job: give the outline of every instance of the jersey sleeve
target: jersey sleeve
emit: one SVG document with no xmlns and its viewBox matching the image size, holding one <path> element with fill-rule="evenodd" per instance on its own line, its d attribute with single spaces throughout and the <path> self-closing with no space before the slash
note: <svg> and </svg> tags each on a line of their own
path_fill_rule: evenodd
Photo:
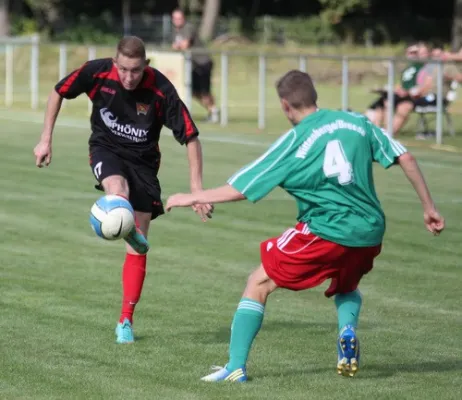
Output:
<svg viewBox="0 0 462 400">
<path fill-rule="evenodd" d="M 55 87 L 56 92 L 62 97 L 68 99 L 73 99 L 79 96 L 80 94 L 89 92 L 92 89 L 94 80 L 93 75 L 99 69 L 99 64 L 92 61 L 88 61 L 79 68 L 75 70 L 58 82 Z"/>
<path fill-rule="evenodd" d="M 167 128 L 171 129 L 175 138 L 181 145 L 186 144 L 192 139 L 198 136 L 199 132 L 186 106 L 180 98 L 174 86 L 170 82 L 164 90 L 165 96 L 165 121 L 164 123 Z"/>
<path fill-rule="evenodd" d="M 407 149 L 398 141 L 394 139 L 384 130 L 368 122 L 369 132 L 370 137 L 372 154 L 374 161 L 378 162 L 386 169 L 395 164 L 397 158 L 406 153 Z"/>
<path fill-rule="evenodd" d="M 228 184 L 245 196 L 249 201 L 256 202 L 264 197 L 268 194 L 275 188 L 283 183 L 288 176 L 290 169 L 287 165 L 287 158 L 292 153 L 296 137 L 296 132 L 291 130 L 279 139 L 260 157 L 237 172 L 228 180 Z"/>
</svg>

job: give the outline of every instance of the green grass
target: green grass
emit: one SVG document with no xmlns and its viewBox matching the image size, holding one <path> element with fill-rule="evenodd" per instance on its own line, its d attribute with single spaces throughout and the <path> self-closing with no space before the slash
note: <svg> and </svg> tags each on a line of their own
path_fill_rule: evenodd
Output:
<svg viewBox="0 0 462 400">
<path fill-rule="evenodd" d="M 462 391 L 461 313 L 460 304 L 462 241 L 460 211 L 462 198 L 460 154 L 413 147 L 448 226 L 442 236 L 434 238 L 424 230 L 421 211 L 416 196 L 398 168 L 387 171 L 376 168 L 376 183 L 389 222 L 382 252 L 373 271 L 361 283 L 364 300 L 360 326 L 363 353 L 362 369 L 355 379 L 342 379 L 335 374 L 336 317 L 333 302 L 322 295 L 327 285 L 301 293 L 278 291 L 270 298 L 262 331 L 256 341 L 249 363 L 250 382 L 245 385 L 210 385 L 198 381 L 212 364 L 225 363 L 231 319 L 249 273 L 259 263 L 258 242 L 279 234 L 294 223 L 295 205 L 279 190 L 255 206 L 246 202 L 217 206 L 213 219 L 204 225 L 190 210 L 177 210 L 156 220 L 151 227 L 147 279 L 135 322 L 137 344 L 130 346 L 116 346 L 113 333 L 120 306 L 120 273 L 124 251 L 122 243 L 102 241 L 94 236 L 88 222 L 89 208 L 97 197 L 87 159 L 88 121 L 62 117 L 56 131 L 53 163 L 49 169 L 35 169 L 32 150 L 40 133 L 41 114 L 2 110 L 0 116 L 2 122 L 0 171 L 1 191 L 0 232 L 1 336 L 0 398 L 5 399 L 293 399 L 326 399 L 343 398 L 366 399 L 459 399 Z M 258 156 L 272 139 L 269 135 L 234 134 L 208 129 L 203 134 L 206 186 L 221 185 L 237 168 Z M 163 163 L 160 174 L 164 199 L 174 192 L 188 190 L 186 151 L 168 135 L 162 137 Z"/>
</svg>

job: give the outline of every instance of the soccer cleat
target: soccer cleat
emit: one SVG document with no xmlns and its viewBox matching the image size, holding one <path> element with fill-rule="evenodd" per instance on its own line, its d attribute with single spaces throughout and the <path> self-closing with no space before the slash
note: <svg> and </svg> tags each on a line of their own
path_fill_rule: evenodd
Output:
<svg viewBox="0 0 462 400">
<path fill-rule="evenodd" d="M 354 327 L 350 325 L 346 325 L 341 331 L 339 335 L 337 344 L 338 352 L 338 357 L 337 370 L 338 374 L 349 377 L 353 377 L 357 372 L 359 368 L 360 352 L 359 341 L 356 335 Z"/>
<path fill-rule="evenodd" d="M 149 250 L 149 245 L 145 237 L 139 229 L 140 228 L 134 227 L 130 233 L 126 236 L 124 240 L 139 254 L 143 255 L 147 253 Z"/>
<path fill-rule="evenodd" d="M 206 376 L 201 378 L 202 381 L 211 382 L 220 382 L 225 381 L 234 382 L 238 382 L 242 383 L 247 381 L 247 376 L 245 366 L 230 372 L 224 367 L 212 367 L 212 369 L 216 371 Z"/>
<path fill-rule="evenodd" d="M 116 343 L 121 344 L 127 344 L 134 343 L 134 336 L 132 326 L 130 322 L 126 317 L 121 324 L 120 322 L 119 322 L 116 327 L 115 332 L 117 339 L 116 338 Z"/>
</svg>

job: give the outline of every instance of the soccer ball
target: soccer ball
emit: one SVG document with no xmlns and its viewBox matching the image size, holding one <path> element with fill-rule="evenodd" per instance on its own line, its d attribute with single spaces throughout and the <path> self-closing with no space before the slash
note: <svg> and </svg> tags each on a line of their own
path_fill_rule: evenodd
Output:
<svg viewBox="0 0 462 400">
<path fill-rule="evenodd" d="M 117 240 L 126 237 L 135 225 L 135 213 L 129 201 L 122 197 L 117 195 L 104 195 L 94 203 L 91 209 L 90 218 L 90 224 L 97 235 L 102 238 L 108 240 Z"/>
</svg>

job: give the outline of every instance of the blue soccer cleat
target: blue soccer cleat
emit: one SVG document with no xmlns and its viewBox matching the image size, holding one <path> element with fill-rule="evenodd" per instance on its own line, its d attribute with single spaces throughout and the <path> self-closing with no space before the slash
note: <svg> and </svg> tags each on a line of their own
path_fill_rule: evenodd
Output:
<svg viewBox="0 0 462 400">
<path fill-rule="evenodd" d="M 356 335 L 354 326 L 346 325 L 341 331 L 339 335 L 337 344 L 338 352 L 338 357 L 337 370 L 338 374 L 349 377 L 353 377 L 357 372 L 359 368 L 360 354 L 360 350 L 359 341 Z"/>
<path fill-rule="evenodd" d="M 136 227 L 134 227 L 130 232 L 124 239 L 137 253 L 142 255 L 146 254 L 149 250 L 149 245 L 145 237 L 141 231 Z"/>
<path fill-rule="evenodd" d="M 127 344 L 134 343 L 134 336 L 133 332 L 132 325 L 126 317 L 122 323 L 119 322 L 116 327 L 115 332 L 117 339 L 116 338 L 116 343 L 121 344 Z"/>
<path fill-rule="evenodd" d="M 201 378 L 202 381 L 211 382 L 221 382 L 225 381 L 234 382 L 241 382 L 239 383 L 245 382 L 248 380 L 245 367 L 242 367 L 231 372 L 226 369 L 226 367 L 211 367 L 216 371 L 211 374 Z"/>
</svg>

